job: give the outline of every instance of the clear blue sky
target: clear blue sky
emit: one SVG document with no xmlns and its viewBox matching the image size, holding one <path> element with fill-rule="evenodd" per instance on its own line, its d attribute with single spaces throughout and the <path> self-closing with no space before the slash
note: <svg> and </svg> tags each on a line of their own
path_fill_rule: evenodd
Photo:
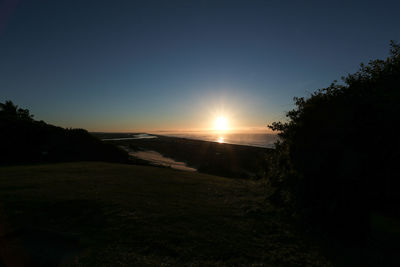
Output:
<svg viewBox="0 0 400 267">
<path fill-rule="evenodd" d="M 223 114 L 229 117 L 232 127 L 263 127 L 273 121 L 283 119 L 285 111 L 291 110 L 293 96 L 305 96 L 319 88 L 328 86 L 332 81 L 357 70 L 360 62 L 387 57 L 391 38 L 400 42 L 400 1 L 225 1 L 211 0 L 119 1 L 83 0 L 73 1 L 8 0 L 0 2 L 0 101 L 10 99 L 20 106 L 30 109 L 36 118 L 59 126 L 84 128 L 94 131 L 119 131 L 208 128 L 214 115 Z"/>
</svg>

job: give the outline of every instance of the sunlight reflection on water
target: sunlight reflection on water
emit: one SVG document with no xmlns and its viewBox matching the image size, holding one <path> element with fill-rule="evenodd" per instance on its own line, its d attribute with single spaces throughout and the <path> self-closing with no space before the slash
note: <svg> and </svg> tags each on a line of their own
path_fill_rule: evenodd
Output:
<svg viewBox="0 0 400 267">
<path fill-rule="evenodd" d="M 274 143 L 278 140 L 278 136 L 276 134 L 264 133 L 219 133 L 202 131 L 182 132 L 172 132 L 164 131 L 156 133 L 157 134 L 167 136 L 184 138 L 207 141 L 230 144 L 246 145 L 251 146 L 270 148 L 274 148 Z"/>
<path fill-rule="evenodd" d="M 220 143 L 224 143 L 224 137 L 220 136 L 219 138 L 218 136 L 217 142 Z"/>
</svg>

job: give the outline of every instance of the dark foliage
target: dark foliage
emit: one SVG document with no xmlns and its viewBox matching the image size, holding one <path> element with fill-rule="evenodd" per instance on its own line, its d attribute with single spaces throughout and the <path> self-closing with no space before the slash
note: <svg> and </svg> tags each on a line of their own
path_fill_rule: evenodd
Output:
<svg viewBox="0 0 400 267">
<path fill-rule="evenodd" d="M 314 227 L 318 226 L 332 234 L 340 234 L 344 237 L 361 240 L 368 235 L 370 211 L 375 210 L 398 215 L 399 191 L 399 178 L 400 147 L 398 133 L 394 128 L 400 123 L 400 46 L 392 42 L 390 56 L 385 60 L 373 60 L 367 65 L 361 64 L 360 70 L 343 78 L 344 85 L 340 85 L 335 82 L 328 87 L 317 91 L 308 98 L 294 98 L 296 107 L 287 113 L 288 120 L 284 122 L 276 122 L 268 127 L 278 132 L 281 140 L 277 145 L 274 168 L 271 175 L 271 183 L 277 189 L 273 199 L 283 204 L 292 212 Z"/>
<path fill-rule="evenodd" d="M 10 100 L 0 104 L 0 165 L 13 164 L 43 162 L 77 161 L 84 160 L 95 160 L 117 162 L 128 162 L 128 154 L 113 145 L 103 143 L 97 138 L 89 134 L 86 130 L 80 129 L 65 129 L 47 124 L 42 121 L 36 121 L 27 109 L 22 109 L 15 105 Z"/>
</svg>

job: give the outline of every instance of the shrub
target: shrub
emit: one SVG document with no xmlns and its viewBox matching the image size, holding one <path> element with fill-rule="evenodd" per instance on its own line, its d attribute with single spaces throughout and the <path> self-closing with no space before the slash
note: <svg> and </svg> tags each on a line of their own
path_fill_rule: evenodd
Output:
<svg viewBox="0 0 400 267">
<path fill-rule="evenodd" d="M 273 199 L 286 207 L 288 211 L 299 216 L 307 222 L 335 234 L 340 233 L 347 237 L 364 238 L 368 232 L 368 222 L 371 209 L 377 209 L 395 213 L 397 208 L 395 203 L 399 203 L 399 173 L 397 165 L 400 159 L 399 153 L 400 149 L 398 135 L 394 128 L 400 121 L 400 46 L 392 41 L 390 55 L 386 60 L 372 60 L 367 65 L 361 64 L 360 71 L 343 78 L 344 84 L 332 83 L 329 87 L 318 90 L 307 98 L 294 98 L 295 108 L 286 114 L 287 120 L 283 122 L 275 122 L 268 127 L 279 132 L 280 140 L 276 145 L 276 155 L 272 169 L 271 182 L 276 189 Z"/>
</svg>

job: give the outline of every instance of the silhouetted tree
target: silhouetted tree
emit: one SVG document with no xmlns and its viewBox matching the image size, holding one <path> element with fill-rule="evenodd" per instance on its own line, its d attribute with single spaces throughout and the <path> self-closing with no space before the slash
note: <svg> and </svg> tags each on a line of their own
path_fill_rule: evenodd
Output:
<svg viewBox="0 0 400 267">
<path fill-rule="evenodd" d="M 16 164 L 38 162 L 46 162 L 69 161 L 92 160 L 119 162 L 128 162 L 129 156 L 126 152 L 110 144 L 106 144 L 83 129 L 66 129 L 48 124 L 42 121 L 35 121 L 29 110 L 20 108 L 11 101 L 6 101 L 0 104 L 0 165 L 5 164 Z"/>
<path fill-rule="evenodd" d="M 368 232 L 370 209 L 384 210 L 388 212 L 396 212 L 399 201 L 399 171 L 397 166 L 400 159 L 400 148 L 398 134 L 394 129 L 400 122 L 400 46 L 392 41 L 390 55 L 386 60 L 373 60 L 367 65 L 361 64 L 360 70 L 343 78 L 344 84 L 340 85 L 336 81 L 326 88 L 318 90 L 308 98 L 294 98 L 296 107 L 287 113 L 287 121 L 273 123 L 269 128 L 279 132 L 280 140 L 276 145 L 276 155 L 271 173 L 271 183 L 276 189 L 273 199 L 286 207 L 294 214 L 298 215 L 312 225 L 336 234 L 341 233 L 345 236 L 355 238 L 364 238 Z"/>
<path fill-rule="evenodd" d="M 0 103 L 0 108 L 1 108 L 0 112 L 6 114 L 12 115 L 16 115 L 17 113 L 17 106 L 12 103 L 14 102 L 7 100 L 9 101 L 5 101 L 5 103 Z"/>
<path fill-rule="evenodd" d="M 33 119 L 33 115 L 30 115 L 29 110 L 27 109 L 17 108 L 19 107 L 12 102 L 13 101 L 8 100 L 4 102 L 6 103 L 0 103 L 0 116 L 5 117 L 7 117 L 15 119 L 20 119 L 31 120 Z"/>
</svg>

